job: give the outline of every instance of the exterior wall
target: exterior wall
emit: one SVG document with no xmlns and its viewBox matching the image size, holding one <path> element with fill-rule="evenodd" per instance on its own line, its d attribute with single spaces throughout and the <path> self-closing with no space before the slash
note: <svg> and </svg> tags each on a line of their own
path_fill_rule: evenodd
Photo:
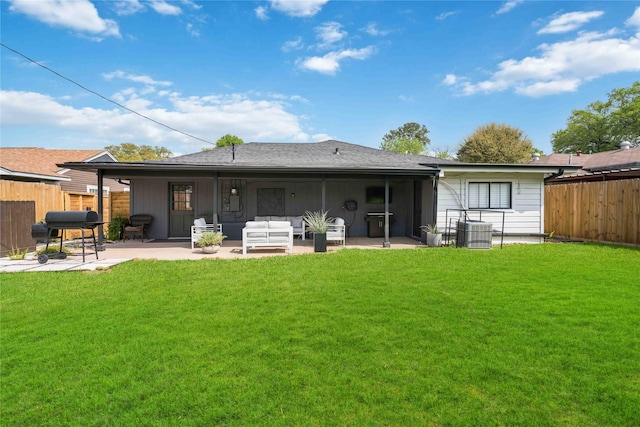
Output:
<svg viewBox="0 0 640 427">
<path fill-rule="evenodd" d="M 512 208 L 505 210 L 497 210 L 493 213 L 482 212 L 482 220 L 493 223 L 494 230 L 500 230 L 502 223 L 502 216 L 501 212 L 505 212 L 504 243 L 541 243 L 544 239 L 540 236 L 544 231 L 544 182 L 542 174 L 493 173 L 446 173 L 440 180 L 438 191 L 438 226 L 443 229 L 449 229 L 455 226 L 455 222 L 459 217 L 460 213 L 450 210 L 447 217 L 447 209 L 466 209 L 468 205 L 468 182 L 512 182 Z M 468 210 L 470 219 L 480 219 L 480 213 L 473 210 Z M 494 244 L 500 244 L 500 236 L 493 236 Z"/>
<path fill-rule="evenodd" d="M 168 189 L 168 182 L 164 179 L 137 179 L 131 181 L 131 188 L 130 186 L 131 198 L 130 215 L 137 214 L 149 214 L 153 216 L 153 221 L 149 229 L 148 234 L 150 238 L 167 238 L 169 226 Z"/>
<path fill-rule="evenodd" d="M 88 194 L 87 185 L 98 186 L 98 181 L 95 173 L 70 170 L 60 176 L 71 179 L 71 181 L 61 181 L 60 185 L 63 191 L 81 194 Z M 110 192 L 119 191 L 125 191 L 126 186 L 117 182 L 116 180 L 105 178 L 103 181 L 103 187 L 108 187 Z"/>
</svg>

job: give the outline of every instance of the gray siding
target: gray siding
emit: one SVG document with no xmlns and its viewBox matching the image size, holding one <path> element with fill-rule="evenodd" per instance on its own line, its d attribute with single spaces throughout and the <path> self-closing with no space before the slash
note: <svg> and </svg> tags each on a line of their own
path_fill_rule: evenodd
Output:
<svg viewBox="0 0 640 427">
<path fill-rule="evenodd" d="M 252 220 L 257 214 L 257 193 L 259 188 L 283 188 L 285 197 L 284 206 L 286 216 L 302 215 L 307 211 L 320 210 L 322 206 L 322 180 L 290 179 L 241 179 L 219 178 L 218 183 L 218 221 L 223 224 L 225 232 L 231 238 L 237 238 L 234 233 L 241 228 L 247 220 Z M 367 236 L 368 226 L 365 215 L 369 212 L 384 212 L 384 204 L 366 204 L 365 199 L 366 188 L 370 186 L 384 186 L 384 179 L 326 179 L 325 207 L 331 217 L 342 217 L 349 226 L 349 237 Z M 150 238 L 163 239 L 169 237 L 169 183 L 165 178 L 135 179 L 131 189 L 131 213 L 144 213 L 153 215 L 154 221 L 149 231 Z M 399 179 L 390 179 L 390 186 L 393 192 L 389 210 L 394 214 L 391 229 L 391 236 L 408 236 L 412 235 L 413 195 L 413 180 Z M 194 217 L 204 217 L 212 223 L 214 210 L 214 179 L 210 178 L 189 180 L 175 180 L 170 182 L 194 182 L 194 190 L 192 204 Z M 241 209 L 235 213 L 229 210 L 228 195 L 232 184 L 240 189 Z M 359 208 L 353 213 L 343 208 L 346 200 L 355 200 Z M 424 203 L 423 214 L 431 210 L 430 204 Z M 425 181 L 425 187 L 431 187 L 430 181 Z"/>
</svg>

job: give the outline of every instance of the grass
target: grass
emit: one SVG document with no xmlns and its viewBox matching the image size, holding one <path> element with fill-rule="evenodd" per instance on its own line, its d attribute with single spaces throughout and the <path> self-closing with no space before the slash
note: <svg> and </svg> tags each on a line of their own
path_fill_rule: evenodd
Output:
<svg viewBox="0 0 640 427">
<path fill-rule="evenodd" d="M 640 250 L 609 246 L 564 244 L 546 244 L 480 251 L 453 248 L 373 251 L 343 250 L 336 253 L 242 260 L 138 261 L 122 264 L 108 271 L 1 274 L 1 424 L 6 425 L 137 425 L 154 426 L 177 425 L 319 425 L 503 425 L 632 426 L 640 423 Z"/>
</svg>

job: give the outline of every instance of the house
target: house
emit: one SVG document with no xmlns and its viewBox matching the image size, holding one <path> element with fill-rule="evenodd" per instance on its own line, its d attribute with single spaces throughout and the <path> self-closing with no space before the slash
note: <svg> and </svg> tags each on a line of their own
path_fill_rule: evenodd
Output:
<svg viewBox="0 0 640 427">
<path fill-rule="evenodd" d="M 506 211 L 505 229 L 518 241 L 541 241 L 543 229 L 543 180 L 546 175 L 559 172 L 554 165 L 485 165 L 467 164 L 426 156 L 400 154 L 338 141 L 331 140 L 316 143 L 251 143 L 205 151 L 163 160 L 128 163 L 67 163 L 59 165 L 69 169 L 93 172 L 104 178 L 125 179 L 131 182 L 131 213 L 150 213 L 155 217 L 149 231 L 149 237 L 162 239 L 187 237 L 194 218 L 204 217 L 210 222 L 220 222 L 230 239 L 239 239 L 245 222 L 257 216 L 293 216 L 316 210 L 327 210 L 330 216 L 345 218 L 348 237 L 384 237 L 384 244 L 388 246 L 390 236 L 422 237 L 421 225 L 438 223 L 444 226 L 449 209 L 472 211 L 481 208 L 491 211 Z"/>
<path fill-rule="evenodd" d="M 550 176 L 546 179 L 545 196 L 545 222 L 548 232 L 554 232 L 555 236 L 570 239 L 579 239 L 640 245 L 640 176 L 640 147 L 631 147 L 631 143 L 623 142 L 618 150 L 589 154 L 578 152 L 574 154 L 555 154 L 535 159 L 531 164 L 541 165 L 548 164 L 580 165 L 578 170 L 558 176 Z"/>
<path fill-rule="evenodd" d="M 101 163 L 118 161 L 109 152 L 102 150 L 78 150 L 50 149 L 27 147 L 19 148 L 0 148 L 0 179 L 27 182 L 41 182 L 60 186 L 62 191 L 73 193 L 80 193 L 97 194 L 97 179 L 95 173 L 61 168 L 57 164 L 68 162 L 97 162 Z M 103 182 L 103 191 L 106 195 L 111 191 L 128 191 L 128 185 L 110 179 Z"/>
<path fill-rule="evenodd" d="M 622 142 L 619 150 L 609 151 L 591 154 L 585 154 L 579 151 L 575 154 L 557 153 L 542 157 L 535 158 L 532 164 L 580 165 L 580 169 L 573 173 L 549 178 L 546 182 L 550 185 L 571 182 L 577 182 L 600 181 L 635 178 L 640 177 L 640 147 L 631 147 L 630 142 Z"/>
</svg>

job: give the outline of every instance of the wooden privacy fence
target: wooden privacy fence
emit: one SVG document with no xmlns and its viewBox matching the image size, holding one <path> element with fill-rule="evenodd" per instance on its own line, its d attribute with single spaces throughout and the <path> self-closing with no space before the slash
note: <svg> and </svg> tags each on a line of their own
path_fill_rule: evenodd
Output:
<svg viewBox="0 0 640 427">
<path fill-rule="evenodd" d="M 98 210 L 98 195 L 83 193 L 69 193 L 61 190 L 60 186 L 38 183 L 4 180 L 0 180 L 0 200 L 4 202 L 15 201 L 30 201 L 35 206 L 29 212 L 28 218 L 10 212 L 8 208 L 3 208 L 0 212 L 0 241 L 3 253 L 12 249 L 12 245 L 18 249 L 31 248 L 31 244 L 36 242 L 31 237 L 31 224 L 45 219 L 46 213 L 50 211 L 77 210 Z M 112 215 L 129 216 L 129 192 L 115 192 L 103 198 L 103 221 L 109 222 Z M 80 236 L 81 230 L 64 230 L 64 239 L 72 239 Z M 30 245 L 25 245 L 23 238 L 18 236 L 26 236 Z M 106 224 L 104 230 L 106 237 L 107 229 Z"/>
<path fill-rule="evenodd" d="M 35 240 L 31 238 L 30 232 L 35 216 L 35 202 L 31 201 L 0 201 L 0 257 L 4 257 L 14 252 L 21 252 L 26 249 L 29 251 L 35 250 Z"/>
<path fill-rule="evenodd" d="M 44 219 L 47 212 L 49 211 L 64 210 L 64 197 L 63 192 L 59 186 L 47 184 L 6 180 L 0 180 L 0 200 L 5 201 L 35 201 L 35 217 L 32 221 L 37 222 Z"/>
<path fill-rule="evenodd" d="M 565 184 L 545 186 L 545 232 L 549 233 L 554 232 L 554 236 L 575 239 L 583 239 L 621 243 L 640 244 L 640 179 L 569 183 Z"/>
</svg>

